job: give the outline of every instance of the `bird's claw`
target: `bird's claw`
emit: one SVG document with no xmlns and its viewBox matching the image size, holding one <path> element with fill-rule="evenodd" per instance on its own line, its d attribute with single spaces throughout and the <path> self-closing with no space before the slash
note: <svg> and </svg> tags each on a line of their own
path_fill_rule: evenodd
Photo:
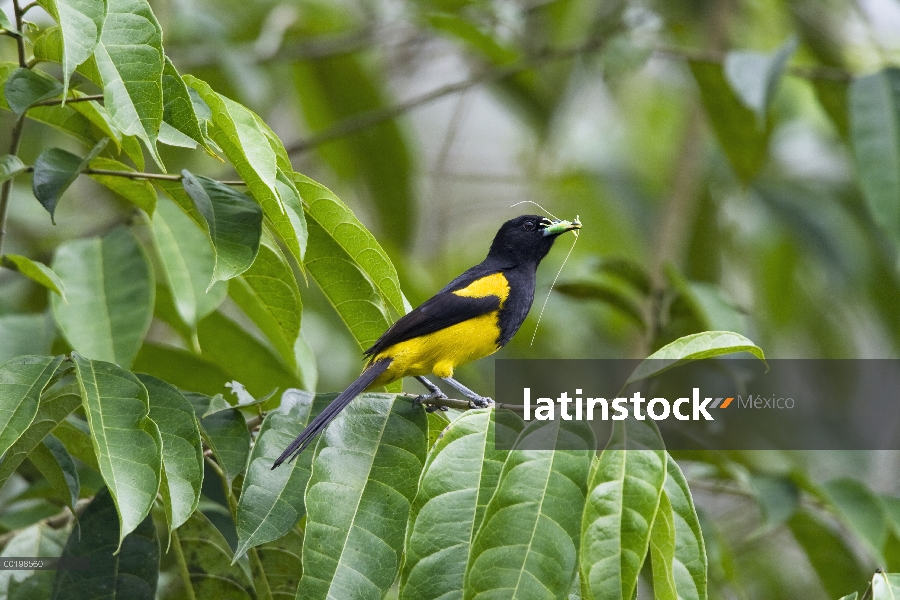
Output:
<svg viewBox="0 0 900 600">
<path fill-rule="evenodd" d="M 440 390 L 437 390 L 430 393 L 417 396 L 413 401 L 413 406 L 423 406 L 427 412 L 433 412 L 437 410 L 447 411 L 449 409 L 445 406 L 425 405 L 425 402 L 432 400 L 445 400 L 449 398 Z"/>
<path fill-rule="evenodd" d="M 479 396 L 474 396 L 470 398 L 469 403 L 470 408 L 486 408 L 491 406 L 495 403 L 491 398 L 487 397 Z"/>
</svg>

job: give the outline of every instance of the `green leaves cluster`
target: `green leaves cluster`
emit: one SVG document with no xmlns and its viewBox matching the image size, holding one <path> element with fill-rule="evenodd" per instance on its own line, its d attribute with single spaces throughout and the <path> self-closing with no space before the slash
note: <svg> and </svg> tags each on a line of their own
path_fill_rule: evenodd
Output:
<svg viewBox="0 0 900 600">
<path fill-rule="evenodd" d="M 602 453 L 595 455 L 596 442 L 590 427 L 524 422 L 514 414 L 485 409 L 465 412 L 450 422 L 432 445 L 431 430 L 447 421 L 399 396 L 367 393 L 352 402 L 322 435 L 314 448 L 276 470 L 270 468 L 283 449 L 334 397 L 290 389 L 278 396 L 272 410 L 260 413 L 268 398 L 256 399 L 234 381 L 237 402 L 181 390 L 155 376 L 131 372 L 109 362 L 72 353 L 71 357 L 18 356 L 0 366 L 0 487 L 26 459 L 42 472 L 59 500 L 73 508 L 83 494 L 80 479 L 86 468 L 98 473 L 103 484 L 79 519 L 78 532 L 55 555 L 92 558 L 91 577 L 74 570 L 56 579 L 52 597 L 79 597 L 96 578 L 109 577 L 111 588 L 152 599 L 159 579 L 160 550 L 152 515 L 165 520 L 175 586 L 198 598 L 228 580 L 226 598 L 274 597 L 276 591 L 302 598 L 383 598 L 399 578 L 399 598 L 474 597 L 503 590 L 504 598 L 566 598 L 573 590 L 585 598 L 633 597 L 646 557 L 652 557 L 655 587 L 664 583 L 679 597 L 706 599 L 706 560 L 703 539 L 684 475 L 665 451 L 655 427 L 639 422 L 622 424 Z M 705 343 L 684 341 L 660 352 L 677 362 L 744 349 L 744 341 L 707 333 Z M 217 506 L 202 497 L 205 460 L 220 479 L 225 503 Z M 495 448 L 496 428 L 505 428 L 518 438 L 510 451 Z M 229 544 L 211 520 L 224 518 L 233 525 L 236 538 Z M 561 445 L 567 450 L 531 450 Z"/>
</svg>

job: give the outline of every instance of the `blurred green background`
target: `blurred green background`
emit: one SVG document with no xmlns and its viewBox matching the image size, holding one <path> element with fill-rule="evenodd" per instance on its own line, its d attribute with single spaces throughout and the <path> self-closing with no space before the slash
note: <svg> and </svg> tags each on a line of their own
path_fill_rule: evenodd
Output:
<svg viewBox="0 0 900 600">
<path fill-rule="evenodd" d="M 895 238 L 877 224 L 857 181 L 847 97 L 852 79 L 889 66 L 900 53 L 900 3 L 890 0 L 645 0 L 472 1 L 458 0 L 161 0 L 151 3 L 165 33 L 165 48 L 181 72 L 195 74 L 258 113 L 286 143 L 296 169 L 331 187 L 375 234 L 392 258 L 413 307 L 484 256 L 493 234 L 505 219 L 540 208 L 517 202 L 534 201 L 561 218 L 580 216 L 584 226 L 534 335 L 541 306 L 575 238 L 564 236 L 539 270 L 535 308 L 515 339 L 496 357 L 639 358 L 683 334 L 723 328 L 745 334 L 774 358 L 896 358 L 900 335 L 900 285 Z M 771 528 L 753 497 L 694 489 L 709 526 L 711 577 L 721 598 L 826 598 L 807 557 L 776 517 Z M 55 228 L 22 177 L 13 192 L 7 250 L 48 262 L 59 241 L 100 232 L 133 217 L 130 206 L 82 176 L 59 206 Z M 899 492 L 897 453 L 746 454 L 712 462 L 748 487 L 798 469 L 816 481 L 850 473 L 878 492 Z M 315 285 L 302 282 L 304 336 L 317 357 L 319 391 L 340 389 L 359 373 L 360 350 Z M 33 329 L 36 353 L 54 340 L 45 290 L 8 271 L 0 271 L 0 325 Z M 164 147 L 165 164 L 222 179 L 234 175 L 204 154 Z M 27 165 L 50 145 L 72 146 L 71 140 L 38 123 L 30 125 L 20 155 Z M 459 370 L 459 378 L 478 391 L 491 393 L 492 358 Z M 784 77 L 754 88 L 755 65 L 774 63 L 780 48 L 789 65 Z M 777 487 L 763 492 L 775 508 L 795 505 L 796 498 Z M 162 322 L 155 322 L 149 339 L 164 343 L 183 343 Z M 0 59 L 15 60 L 14 43 L 0 43 Z M 3 140 L 9 136 L 12 118 L 0 120 Z M 867 565 L 864 548 L 850 552 Z M 0 340 L 0 359 L 12 351 Z"/>
</svg>

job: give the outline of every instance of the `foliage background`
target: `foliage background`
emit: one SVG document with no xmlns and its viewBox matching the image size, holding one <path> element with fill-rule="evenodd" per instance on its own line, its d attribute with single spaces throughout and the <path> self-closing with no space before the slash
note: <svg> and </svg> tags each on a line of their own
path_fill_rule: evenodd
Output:
<svg viewBox="0 0 900 600">
<path fill-rule="evenodd" d="M 890 171 L 900 153 L 900 110 L 895 103 L 874 117 L 882 145 L 868 156 L 859 134 L 864 115 L 851 111 L 853 78 L 878 72 L 896 59 L 900 6 L 888 0 L 559 1 L 361 1 L 160 0 L 151 3 L 165 34 L 166 51 L 181 72 L 195 75 L 258 113 L 287 145 L 295 169 L 330 187 L 375 235 L 399 270 L 402 289 L 414 306 L 484 255 L 491 236 L 501 221 L 535 207 L 513 203 L 532 199 L 563 219 L 579 215 L 585 227 L 550 300 L 532 345 L 538 306 L 501 357 L 642 357 L 683 334 L 709 329 L 743 332 L 773 357 L 856 358 L 895 357 L 900 339 L 900 277 L 897 270 L 897 217 L 872 198 L 897 199 L 898 185 L 870 173 L 884 156 Z M 822 598 L 834 595 L 825 575 L 838 554 L 816 558 L 822 540 L 803 545 L 795 510 L 813 502 L 798 481 L 827 482 L 852 475 L 865 498 L 900 493 L 897 453 L 739 454 L 715 464 L 685 463 L 702 519 L 710 557 L 711 598 Z M 5 251 L 49 262 L 60 242 L 106 232 L 133 219 L 132 207 L 86 177 L 79 177 L 59 206 L 54 228 L 22 178 L 13 189 Z M 322 391 L 340 390 L 360 369 L 358 346 L 319 289 L 300 275 L 304 337 L 315 358 L 301 375 L 279 373 L 286 384 Z M 22 315 L 49 314 L 47 291 L 8 270 L 0 270 L 0 361 L 17 354 L 67 351 L 48 318 L 28 321 L 28 335 L 11 334 Z M 867 535 L 893 518 L 860 501 L 846 515 L 836 511 L 827 522 L 860 570 L 899 559 L 882 539 L 874 556 Z M 734 50 L 773 54 L 792 38 L 798 45 L 776 87 L 752 85 L 759 69 L 736 60 Z M 204 153 L 165 147 L 165 164 L 226 180 L 235 174 Z M 31 123 L 19 156 L 29 165 L 50 145 L 83 151 L 51 128 Z M 44 500 L 0 508 L 0 529 L 8 532 L 59 510 Z M 260 396 L 270 378 L 226 357 L 228 340 L 219 340 L 226 351 L 206 358 Z M 461 369 L 458 377 L 476 390 L 489 390 L 493 379 L 490 359 Z M 558 246 L 539 271 L 538 303 L 542 301 L 568 249 Z M 149 343 L 190 348 L 182 337 L 158 317 L 147 334 Z M 15 61 L 14 43 L 0 43 L 1 60 Z M 13 119 L 0 119 L 1 140 L 10 135 Z M 43 26 L 52 21 L 35 9 L 28 17 Z M 13 498 L 22 487 L 8 486 L 1 493 Z M 622 265 L 639 276 L 621 278 Z M 240 316 L 228 300 L 222 311 Z M 744 98 L 736 89 L 750 80 Z M 746 105 L 757 94 L 756 112 Z M 210 502 L 223 500 L 209 488 Z"/>
</svg>

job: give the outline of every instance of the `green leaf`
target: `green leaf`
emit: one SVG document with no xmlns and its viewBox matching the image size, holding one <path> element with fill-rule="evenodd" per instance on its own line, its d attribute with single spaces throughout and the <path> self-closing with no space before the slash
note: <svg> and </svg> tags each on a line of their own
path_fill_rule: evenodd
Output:
<svg viewBox="0 0 900 600">
<path fill-rule="evenodd" d="M 157 194 L 150 181 L 133 179 L 126 177 L 105 175 L 90 173 L 91 178 L 143 210 L 149 215 L 153 216 L 157 202 Z M 90 168 L 97 169 L 130 172 L 135 172 L 134 169 L 116 160 L 99 156 L 90 161 Z"/>
<path fill-rule="evenodd" d="M 240 566 L 232 564 L 232 554 L 227 542 L 215 526 L 199 511 L 195 511 L 185 524 L 172 533 L 172 545 L 177 561 L 182 587 L 182 597 L 194 600 L 216 599 L 227 600 L 255 600 L 256 596 L 251 581 Z"/>
<path fill-rule="evenodd" d="M 856 174 L 860 187 L 874 219 L 896 241 L 900 240 L 900 68 L 887 68 L 877 73 L 856 79 L 850 87 L 850 131 Z"/>
<path fill-rule="evenodd" d="M 80 483 L 76 466 L 72 457 L 60 440 L 49 434 L 28 456 L 29 460 L 33 463 L 74 513 L 76 503 L 80 494 Z"/>
<path fill-rule="evenodd" d="M 788 522 L 791 532 L 806 554 L 807 558 L 818 576 L 823 587 L 830 597 L 837 598 L 865 585 L 868 575 L 866 569 L 859 563 L 856 552 L 847 545 L 841 534 L 834 525 L 806 509 L 802 508 L 795 512 Z"/>
<path fill-rule="evenodd" d="M 6 81 L 4 85 L 4 95 L 9 108 L 20 118 L 30 106 L 40 101 L 60 96 L 63 89 L 62 84 L 57 80 L 42 72 L 24 68 L 18 68 Z"/>
<path fill-rule="evenodd" d="M 12 32 L 16 31 L 14 26 L 10 20 L 4 12 L 0 10 L 0 29 Z"/>
<path fill-rule="evenodd" d="M 678 595 L 674 578 L 674 559 L 676 536 L 672 507 L 665 490 L 663 490 L 651 531 L 649 546 L 652 564 L 653 586 L 655 600 L 678 600 Z"/>
<path fill-rule="evenodd" d="M 247 270 L 252 264 L 258 252 L 262 228 L 262 211 L 259 205 L 246 195 L 230 187 L 208 178 L 194 175 L 184 169 L 183 174 L 183 186 L 194 202 L 197 209 L 206 221 L 209 235 L 215 248 L 216 260 L 212 278 L 208 290 L 217 281 L 227 280 Z"/>
<path fill-rule="evenodd" d="M 691 61 L 689 65 L 700 90 L 701 99 L 720 145 L 739 178 L 746 183 L 754 177 L 766 160 L 771 126 L 765 122 L 761 128 L 753 111 L 743 105 L 733 92 L 723 72 L 723 67 L 717 64 Z"/>
<path fill-rule="evenodd" d="M 161 169 L 165 170 L 157 152 L 156 141 L 163 118 L 163 99 L 162 78 L 164 65 L 162 46 L 162 32 L 147 0 L 107 0 L 107 13 L 99 40 L 94 50 L 97 70 L 103 82 L 104 104 L 117 127 L 126 135 L 133 135 L 142 140 Z"/>
<path fill-rule="evenodd" d="M 76 386 L 66 386 L 56 392 L 48 394 L 41 398 L 37 413 L 26 430 L 10 448 L 3 454 L 3 460 L 0 464 L 0 489 L 21 463 L 41 442 L 56 426 L 81 405 L 81 399 Z"/>
<path fill-rule="evenodd" d="M 262 240 L 258 254 L 252 266 L 229 284 L 229 293 L 236 303 L 256 324 L 276 349 L 287 367 L 294 372 L 297 368 L 294 347 L 299 335 L 302 306 L 299 290 L 292 269 L 274 240 L 265 234 Z"/>
<path fill-rule="evenodd" d="M 828 482 L 823 486 L 829 500 L 847 526 L 861 538 L 874 558 L 880 563 L 885 563 L 881 553 L 887 539 L 890 529 L 890 520 L 880 499 L 864 484 L 858 481 L 850 479 L 837 479 Z"/>
<path fill-rule="evenodd" d="M 99 135 L 90 121 L 73 108 L 76 104 L 64 106 L 44 106 L 32 107 L 28 112 L 28 118 L 44 123 L 74 137 L 90 147 L 105 136 Z M 17 63 L 0 63 L 0 81 L 6 80 L 14 72 L 19 68 Z M 0 86 L 0 108 L 9 109 L 8 105 Z"/>
<path fill-rule="evenodd" d="M 204 470 L 203 453 L 199 424 L 191 403 L 171 384 L 149 375 L 137 374 L 138 378 L 147 390 L 149 395 L 150 417 L 159 429 L 162 442 L 163 471 L 160 492 L 162 496 L 170 532 L 184 523 L 198 506 Z"/>
<path fill-rule="evenodd" d="M 51 148 L 43 151 L 36 160 L 34 166 L 32 185 L 34 195 L 50 214 L 52 222 L 55 224 L 54 212 L 61 196 L 89 164 L 105 147 L 108 140 L 104 138 L 94 146 L 87 157 L 83 158 L 59 148 Z"/>
<path fill-rule="evenodd" d="M 363 350 L 371 346 L 391 324 L 386 305 L 376 286 L 350 255 L 348 255 L 337 241 L 312 218 L 308 220 L 309 230 L 309 245 L 305 260 L 306 268 L 337 312 Z"/>
<path fill-rule="evenodd" d="M 197 323 L 216 309 L 224 301 L 229 285 L 218 281 L 207 291 L 208 284 L 216 263 L 214 251 L 206 234 L 193 220 L 169 200 L 161 199 L 152 218 L 151 227 L 157 252 L 180 319 L 192 330 L 196 331 Z"/>
<path fill-rule="evenodd" d="M 490 596 L 512 599 L 521 597 L 555 599 L 567 594 L 576 571 L 580 539 L 579 530 L 589 471 L 595 442 L 590 428 L 580 424 L 573 428 L 563 428 L 559 422 L 533 422 L 526 426 L 506 460 L 498 483 L 473 542 L 466 569 L 465 597 Z M 551 450 L 559 446 L 578 450 Z M 546 448 L 532 451 L 531 447 Z"/>
<path fill-rule="evenodd" d="M 664 491 L 672 509 L 675 535 L 675 545 L 673 561 L 674 578 L 679 600 L 707 600 L 707 558 L 705 544 L 699 520 L 686 479 L 674 459 L 668 454 Z"/>
<path fill-rule="evenodd" d="M 90 570 L 60 570 L 57 577 L 52 600 L 81 600 L 122 597 L 131 600 L 154 600 L 159 576 L 160 548 L 152 518 L 148 516 L 136 525 L 133 531 L 123 538 L 119 539 L 114 498 L 110 492 L 104 489 L 99 492 L 78 520 L 78 526 L 68 540 L 62 557 L 82 557 L 90 559 Z"/>
<path fill-rule="evenodd" d="M 303 256 L 301 240 L 303 234 L 294 227 L 299 225 L 303 210 L 298 211 L 298 207 L 291 208 L 286 198 L 280 197 L 278 189 L 278 169 L 276 155 L 263 128 L 259 124 L 257 116 L 245 107 L 213 91 L 207 83 L 190 76 L 184 76 L 185 82 L 198 93 L 200 97 L 209 107 L 212 113 L 208 133 L 224 153 L 240 176 L 248 185 L 250 192 L 260 205 L 275 231 L 293 256 L 300 262 Z"/>
<path fill-rule="evenodd" d="M 364 186 L 383 233 L 402 246 L 408 246 L 413 238 L 416 208 L 413 161 L 401 128 L 395 119 L 388 119 L 319 146 L 316 149 L 341 179 L 357 181 Z M 392 103 L 382 88 L 385 75 L 378 72 L 378 64 L 366 61 L 356 53 L 347 53 L 308 61 L 298 61 L 293 64 L 295 84 L 302 112 L 311 131 L 318 132 L 368 111 L 383 109 Z"/>
<path fill-rule="evenodd" d="M 495 489 L 508 452 L 494 448 L 493 410 L 473 410 L 466 412 L 452 422 L 430 451 L 419 482 L 419 489 L 413 504 L 407 529 L 403 570 L 401 574 L 399 596 L 400 600 L 416 600 L 420 598 L 439 598 L 462 597 L 465 586 L 466 567 L 472 550 L 472 541 L 481 523 L 484 511 Z"/>
<path fill-rule="evenodd" d="M 316 447 L 311 476 L 306 493 L 307 518 L 303 546 L 303 573 L 296 597 L 308 600 L 336 598 L 343 600 L 382 597 L 392 585 L 400 568 L 401 552 L 408 515 L 426 455 L 427 423 L 425 412 L 412 406 L 408 401 L 384 394 L 363 394 L 343 410 L 321 436 Z"/>
<path fill-rule="evenodd" d="M 210 154 L 215 156 L 213 150 L 209 147 L 197 116 L 189 89 L 169 58 L 165 57 L 165 62 L 162 76 L 163 96 L 163 120 L 176 130 L 202 146 Z"/>
<path fill-rule="evenodd" d="M 53 340 L 56 336 L 55 328 L 46 314 L 9 314 L 0 316 L 0 363 L 12 358 L 24 355 L 34 355 L 49 354 Z"/>
<path fill-rule="evenodd" d="M 234 479 L 245 470 L 250 451 L 250 443 L 251 437 L 245 419 L 239 410 L 235 408 L 215 412 L 207 416 L 203 416 L 209 408 L 212 398 L 201 394 L 188 393 L 184 396 L 190 401 L 199 420 L 202 437 L 213 452 L 216 460 L 223 470 L 230 486 Z"/>
<path fill-rule="evenodd" d="M 201 358 L 220 366 L 228 375 L 228 380 L 239 380 L 256 398 L 268 394 L 275 388 L 283 389 L 298 387 L 301 383 L 295 371 L 288 371 L 273 352 L 256 338 L 220 312 L 215 312 L 200 322 L 198 329 L 198 338 L 202 349 Z"/>
<path fill-rule="evenodd" d="M 62 40 L 63 96 L 68 89 L 70 78 L 75 69 L 90 58 L 99 39 L 101 30 L 106 16 L 107 2 L 94 0 L 39 0 L 38 3 L 59 23 Z"/>
<path fill-rule="evenodd" d="M 72 301 L 64 304 L 55 294 L 51 298 L 51 304 L 57 324 L 71 347 L 85 356 L 118 364 L 126 368 L 130 366 L 140 347 L 151 322 L 154 299 L 154 285 L 147 257 L 129 229 L 120 226 L 101 238 L 82 239 L 64 243 L 57 248 L 52 265 L 54 271 L 58 273 Z"/>
<path fill-rule="evenodd" d="M 159 430 L 149 416 L 149 400 L 147 390 L 135 376 L 111 363 L 88 359 L 73 352 L 72 358 L 75 365 L 85 412 L 92 435 L 100 470 L 112 496 L 121 521 L 120 542 L 144 520 L 153 504 L 160 486 L 162 467 L 162 442 Z"/>
<path fill-rule="evenodd" d="M 724 64 L 725 74 L 731 86 L 745 106 L 755 112 L 759 121 L 763 123 L 789 60 L 796 50 L 798 45 L 797 39 L 791 36 L 778 50 L 771 54 L 747 51 L 732 51 L 727 54 Z"/>
<path fill-rule="evenodd" d="M 666 454 L 658 432 L 652 423 L 631 420 L 627 422 L 616 422 L 610 442 L 593 468 L 588 484 L 588 493 L 582 520 L 581 552 L 579 559 L 582 595 L 585 599 L 602 598 L 632 598 L 648 548 L 652 522 L 658 508 L 666 474 Z"/>
<path fill-rule="evenodd" d="M 9 268 L 16 270 L 33 281 L 54 292 L 60 296 L 64 302 L 67 302 L 64 290 L 64 285 L 58 276 L 48 267 L 42 263 L 30 259 L 24 256 L 11 254 L 7 254 L 0 257 L 0 263 Z"/>
<path fill-rule="evenodd" d="M 44 523 L 39 522 L 17 533 L 2 550 L 0 557 L 36 557 L 44 558 L 57 557 L 62 554 L 70 528 L 54 529 Z M 23 570 L 0 570 L 0 597 L 10 600 L 31 600 L 50 597 L 56 577 L 56 572 L 49 570 Z"/>
<path fill-rule="evenodd" d="M 133 370 L 148 373 L 167 381 L 181 389 L 213 395 L 224 389 L 224 383 L 234 378 L 218 366 L 197 356 L 192 352 L 170 346 L 145 343 L 141 348 L 133 364 Z"/>
<path fill-rule="evenodd" d="M 0 160 L 0 184 L 4 183 L 25 170 L 26 166 L 17 156 L 11 155 L 5 155 Z"/>
<path fill-rule="evenodd" d="M 623 286 L 604 281 L 571 281 L 557 284 L 554 289 L 563 294 L 575 298 L 596 300 L 607 304 L 617 309 L 624 315 L 641 327 L 645 327 L 644 318 L 640 306 L 630 294 L 622 289 Z"/>
<path fill-rule="evenodd" d="M 840 136 L 845 140 L 849 138 L 850 129 L 848 101 L 848 93 L 849 85 L 847 81 L 839 81 L 827 79 L 817 78 L 810 81 L 819 102 L 831 120 Z"/>
<path fill-rule="evenodd" d="M 303 531 L 298 527 L 294 527 L 285 535 L 276 540 L 255 548 L 261 573 L 254 572 L 254 580 L 264 577 L 274 600 L 293 600 L 295 596 L 302 572 L 302 551 Z"/>
<path fill-rule="evenodd" d="M 409 311 L 410 307 L 402 294 L 396 269 L 390 259 L 372 234 L 366 229 L 349 208 L 334 195 L 329 189 L 301 174 L 295 172 L 294 181 L 307 207 L 307 221 L 311 230 L 313 224 L 317 225 L 319 233 L 328 237 L 344 251 L 334 255 L 350 261 L 369 278 L 386 303 L 401 315 Z"/>
<path fill-rule="evenodd" d="M 704 359 L 731 353 L 748 352 L 761 360 L 765 365 L 765 358 L 762 350 L 746 337 L 736 333 L 725 331 L 707 331 L 682 337 L 659 349 L 637 366 L 626 383 L 630 383 L 651 377 L 687 361 Z"/>
<path fill-rule="evenodd" d="M 99 472 L 99 466 L 94 449 L 89 427 L 85 421 L 73 415 L 64 420 L 53 430 L 53 434 L 64 444 L 67 450 L 73 457 L 77 458 L 93 469 Z"/>
<path fill-rule="evenodd" d="M 280 406 L 266 416 L 250 456 L 247 473 L 243 481 L 236 521 L 238 544 L 235 556 L 239 557 L 252 547 L 281 538 L 294 527 L 306 511 L 303 497 L 310 474 L 310 461 L 312 453 L 306 453 L 291 463 L 273 470 L 272 465 L 285 448 L 305 427 L 314 412 L 318 413 L 333 396 L 317 397 L 310 393 L 297 390 L 287 390 L 282 397 Z"/>
<path fill-rule="evenodd" d="M 872 600 L 894 600 L 900 596 L 900 574 L 891 573 L 877 572 L 873 578 L 872 583 Z"/>
<path fill-rule="evenodd" d="M 3 456 L 6 452 L 30 426 L 38 412 L 41 394 L 60 364 L 63 357 L 29 356 L 19 356 L 0 365 L 0 456 Z"/>
</svg>

